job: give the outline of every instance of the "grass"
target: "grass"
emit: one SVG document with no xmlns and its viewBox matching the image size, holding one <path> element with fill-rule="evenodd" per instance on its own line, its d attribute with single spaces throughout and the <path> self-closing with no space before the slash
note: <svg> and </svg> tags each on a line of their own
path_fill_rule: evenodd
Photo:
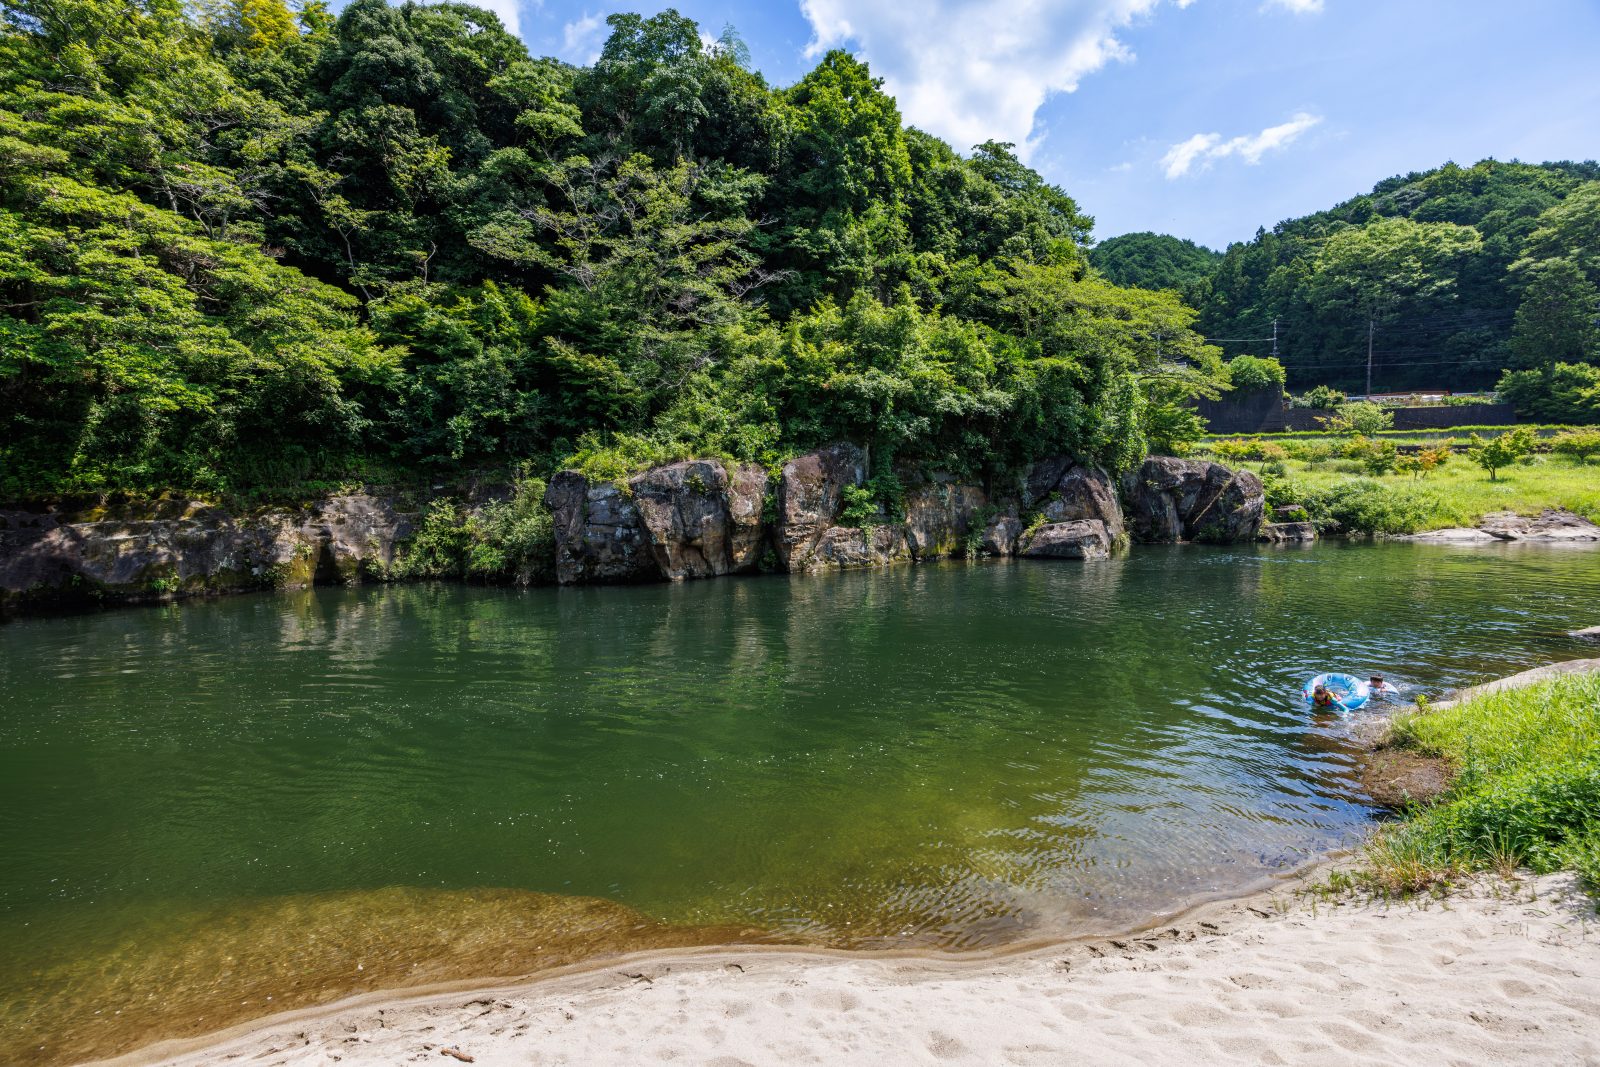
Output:
<svg viewBox="0 0 1600 1067">
<path fill-rule="evenodd" d="M 1347 875 L 1345 885 L 1401 895 L 1447 884 L 1475 871 L 1508 873 L 1522 867 L 1542 874 L 1565 869 L 1580 872 L 1591 892 L 1600 892 L 1600 672 L 1559 676 L 1520 689 L 1478 696 L 1441 710 L 1422 710 L 1396 719 L 1393 741 L 1446 760 L 1457 770 L 1449 790 L 1433 806 L 1411 810 L 1403 821 L 1381 831 L 1366 847 L 1359 868 Z"/>
<path fill-rule="evenodd" d="M 1465 425 L 1446 429 L 1414 430 L 1384 430 L 1370 436 L 1402 444 L 1427 444 L 1451 438 L 1462 439 L 1475 432 L 1485 436 L 1495 435 L 1517 428 L 1510 425 Z M 1247 440 L 1267 442 L 1336 443 L 1348 439 L 1344 436 L 1323 430 L 1252 434 L 1209 434 L 1202 438 L 1202 443 L 1224 440 Z M 1552 424 L 1527 424 L 1541 437 L 1576 428 L 1571 426 Z"/>
<path fill-rule="evenodd" d="M 1532 516 L 1547 508 L 1563 508 L 1600 524 L 1600 465 L 1579 463 L 1562 457 L 1540 456 L 1530 465 L 1514 465 L 1502 470 L 1495 481 L 1464 456 L 1456 456 L 1423 479 L 1399 474 L 1373 476 L 1358 472 L 1350 461 L 1329 460 L 1316 463 L 1285 461 L 1289 481 L 1312 492 L 1325 491 L 1360 479 L 1376 483 L 1411 507 L 1420 524 L 1412 531 L 1473 525 L 1488 513 L 1505 510 Z M 1245 467 L 1260 468 L 1260 463 L 1245 463 Z"/>
</svg>

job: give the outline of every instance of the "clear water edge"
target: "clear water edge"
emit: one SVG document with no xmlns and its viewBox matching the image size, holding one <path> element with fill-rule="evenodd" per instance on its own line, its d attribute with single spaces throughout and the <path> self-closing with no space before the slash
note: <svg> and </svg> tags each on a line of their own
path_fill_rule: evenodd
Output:
<svg viewBox="0 0 1600 1067">
<path fill-rule="evenodd" d="M 1600 606 L 1598 563 L 1590 554 L 1326 546 L 1310 551 L 1153 549 L 1101 568 L 1043 564 L 952 565 L 850 575 L 604 590 L 504 591 L 414 587 L 252 598 L 14 624 L 0 631 L 0 681 L 11 698 L 0 722 L 9 767 L 0 798 L 14 861 L 0 878 L 0 935 L 15 947 L 0 975 L 12 1050 L 49 1063 L 233 1022 L 205 975 L 253 944 L 236 1019 L 376 988 L 543 970 L 600 953 L 756 939 L 862 948 L 989 950 L 1120 930 L 1200 896 L 1228 895 L 1359 836 L 1370 813 L 1347 780 L 1338 727 L 1309 726 L 1286 694 L 1315 666 L 1384 667 L 1393 678 L 1435 691 L 1574 653 L 1559 635 Z M 303 944 L 352 929 L 380 961 L 354 983 L 332 972 L 269 1005 L 264 990 L 330 963 Z M 172 997 L 136 1021 L 86 1023 L 122 1003 L 159 973 Z M 508 958 L 505 945 L 543 949 L 540 913 L 595 936 Z M 49 785 L 74 770 L 93 772 L 90 786 L 67 798 Z M 810 839 L 786 831 L 784 817 L 820 828 Z M 417 964 L 418 945 L 443 958 L 442 971 Z M 140 677 L 163 654 L 180 661 L 160 675 Z M 367 914 L 375 905 L 404 918 L 387 926 Z M 180 1020 L 192 1003 L 211 1005 L 200 1019 Z M 395 856 L 349 839 L 403 846 Z"/>
</svg>

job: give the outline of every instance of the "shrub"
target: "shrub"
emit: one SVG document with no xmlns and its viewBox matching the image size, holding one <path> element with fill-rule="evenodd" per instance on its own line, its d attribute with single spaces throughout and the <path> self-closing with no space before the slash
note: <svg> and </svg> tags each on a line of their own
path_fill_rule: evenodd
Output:
<svg viewBox="0 0 1600 1067">
<path fill-rule="evenodd" d="M 1582 463 L 1600 455 L 1600 430 L 1573 430 L 1561 433 L 1550 440 L 1549 444 L 1552 452 L 1567 456 L 1578 462 Z"/>
<path fill-rule="evenodd" d="M 1348 395 L 1327 385 L 1318 385 L 1294 400 L 1294 406 L 1318 410 L 1334 410 L 1346 401 Z"/>
<path fill-rule="evenodd" d="M 1241 354 L 1225 364 L 1232 391 L 1251 391 L 1270 388 L 1281 390 L 1286 380 L 1285 368 L 1277 359 L 1269 357 L 1264 358 Z"/>
<path fill-rule="evenodd" d="M 1468 453 L 1474 462 L 1489 473 L 1491 481 L 1497 480 L 1497 472 L 1510 464 L 1530 455 L 1536 446 L 1536 438 L 1532 429 L 1528 427 L 1519 427 L 1486 440 L 1475 433 L 1471 435 Z"/>
<path fill-rule="evenodd" d="M 904 518 L 904 488 L 898 477 L 891 472 L 886 471 L 875 476 L 861 487 L 845 486 L 841 493 L 841 510 L 836 524 L 849 527 L 865 527 L 880 522 L 898 522 Z"/>
<path fill-rule="evenodd" d="M 1503 400 L 1513 405 L 1519 416 L 1550 422 L 1570 424 L 1600 424 L 1600 368 L 1586 364 L 1559 363 L 1547 374 L 1539 370 L 1507 371 L 1497 384 L 1497 391 Z"/>
<path fill-rule="evenodd" d="M 511 499 L 487 505 L 468 521 L 467 528 L 472 541 L 467 553 L 466 570 L 470 575 L 485 579 L 501 579 L 524 585 L 553 578 L 555 546 L 552 517 L 544 502 L 545 482 L 540 479 L 527 479 L 516 484 Z"/>
<path fill-rule="evenodd" d="M 1319 420 L 1330 433 L 1373 435 L 1393 428 L 1394 413 L 1368 400 L 1340 405 L 1336 414 Z"/>
<path fill-rule="evenodd" d="M 1209 447 L 1212 453 L 1222 462 L 1228 464 L 1235 464 L 1255 457 L 1259 448 L 1259 442 L 1242 439 L 1228 439 L 1212 442 Z"/>
<path fill-rule="evenodd" d="M 1263 478 L 1265 501 L 1268 507 L 1273 508 L 1301 503 L 1308 495 L 1306 487 L 1288 477 L 1274 475 Z"/>
<path fill-rule="evenodd" d="M 466 557 L 473 538 L 460 518 L 457 505 L 450 500 L 438 499 L 430 503 L 414 535 L 392 569 L 392 576 L 403 579 L 459 577 L 464 573 Z"/>
<path fill-rule="evenodd" d="M 1304 504 L 1319 528 L 1339 527 L 1352 532 L 1391 534 L 1413 533 L 1426 526 L 1441 508 L 1435 500 L 1421 497 L 1400 486 L 1388 486 L 1366 479 L 1355 479 L 1305 494 Z"/>
</svg>

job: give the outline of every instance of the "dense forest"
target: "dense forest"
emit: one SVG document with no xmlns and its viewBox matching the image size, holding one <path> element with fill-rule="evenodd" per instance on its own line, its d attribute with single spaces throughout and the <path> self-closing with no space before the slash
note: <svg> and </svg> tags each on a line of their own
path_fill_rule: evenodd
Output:
<svg viewBox="0 0 1600 1067">
<path fill-rule="evenodd" d="M 1220 253 L 1185 239 L 1146 231 L 1121 235 L 1097 243 L 1090 251 L 1090 264 L 1109 280 L 1118 285 L 1177 290 L 1193 304 L 1208 291 L 1208 284 L 1223 257 Z"/>
<path fill-rule="evenodd" d="M 7 0 L 0 37 L 0 449 L 4 498 L 102 490 L 250 492 L 351 478 L 578 465 L 609 474 L 692 453 L 768 462 L 841 436 L 869 446 L 875 464 L 991 475 L 1048 452 L 1075 452 L 1119 469 L 1198 430 L 1186 400 L 1225 384 L 1227 371 L 1191 327 L 1196 314 L 1173 294 L 1115 286 L 1088 264 L 1091 219 L 999 142 L 962 152 L 910 127 L 864 64 L 836 50 L 790 88 L 767 86 L 731 31 L 713 45 L 679 14 L 613 16 L 602 56 L 588 69 L 534 57 L 489 12 L 463 5 L 355 0 L 336 18 L 317 0 L 290 9 L 282 0 Z"/>
<path fill-rule="evenodd" d="M 1484 160 L 1468 168 L 1453 164 L 1380 182 L 1372 191 L 1323 212 L 1288 221 L 1230 248 L 1199 278 L 1203 262 L 1188 243 L 1147 233 L 1109 240 L 1092 252 L 1093 262 L 1120 283 L 1178 290 L 1201 311 L 1200 329 L 1231 353 L 1266 354 L 1275 319 L 1291 389 L 1324 384 L 1364 393 L 1370 334 L 1374 391 L 1438 388 L 1465 390 L 1495 387 L 1508 368 L 1564 375 L 1590 398 L 1533 397 L 1529 413 L 1563 421 L 1600 415 L 1600 375 L 1587 374 L 1586 363 L 1599 359 L 1600 279 L 1600 163 L 1529 164 Z M 1518 396 L 1528 391 L 1530 378 L 1512 376 L 1505 391 Z"/>
</svg>

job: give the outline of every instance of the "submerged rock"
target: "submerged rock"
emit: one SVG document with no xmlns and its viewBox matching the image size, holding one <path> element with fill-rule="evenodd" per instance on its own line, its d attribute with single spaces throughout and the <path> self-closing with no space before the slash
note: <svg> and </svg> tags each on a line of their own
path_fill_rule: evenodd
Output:
<svg viewBox="0 0 1600 1067">
<path fill-rule="evenodd" d="M 1031 532 L 1022 534 L 1017 543 L 1017 554 L 1025 558 L 1040 558 L 1098 560 L 1110 559 L 1115 539 L 1104 522 L 1092 518 L 1043 524 Z"/>
<path fill-rule="evenodd" d="M 1255 540 L 1265 509 L 1264 489 L 1259 478 L 1247 471 L 1234 471 L 1218 463 L 1166 457 L 1150 457 L 1137 469 L 1123 476 L 1121 485 L 1128 530 L 1136 543 L 1176 543 L 1186 541 L 1229 543 Z"/>
</svg>

